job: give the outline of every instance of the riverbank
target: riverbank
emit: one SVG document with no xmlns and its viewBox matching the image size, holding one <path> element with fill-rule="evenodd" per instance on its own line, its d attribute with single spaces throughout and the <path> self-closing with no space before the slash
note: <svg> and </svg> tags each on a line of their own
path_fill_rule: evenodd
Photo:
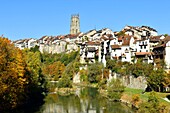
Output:
<svg viewBox="0 0 170 113">
<path fill-rule="evenodd" d="M 140 104 L 144 102 L 147 102 L 149 96 L 149 92 L 147 92 L 143 93 L 143 90 L 139 89 L 125 88 L 125 91 L 124 91 L 120 100 L 121 103 L 123 103 L 129 107 L 133 108 L 138 109 Z M 66 96 L 71 94 L 75 94 L 77 89 L 77 87 L 89 87 L 98 88 L 98 85 L 94 84 L 74 84 L 73 88 L 56 88 L 55 91 L 58 95 L 59 94 L 63 96 Z M 160 103 L 165 105 L 168 110 L 170 111 L 170 103 L 167 101 L 165 99 L 167 95 L 170 95 L 170 93 L 162 93 L 156 92 L 156 95 L 159 99 Z M 107 95 L 107 90 L 104 90 L 99 88 L 98 91 L 100 94 L 102 96 L 110 100 Z M 139 98 L 135 103 L 134 100 L 134 96 L 140 97 Z"/>
<path fill-rule="evenodd" d="M 143 90 L 139 89 L 125 88 L 125 91 L 124 91 L 120 100 L 120 102 L 121 102 L 128 106 L 129 107 L 133 108 L 138 109 L 140 104 L 144 103 L 142 102 L 147 102 L 149 95 L 150 92 L 147 92 L 143 93 Z M 168 101 L 166 100 L 165 99 L 167 95 L 170 95 L 170 93 L 162 93 L 156 92 L 156 96 L 158 97 L 160 104 L 161 104 L 165 105 L 168 111 L 170 111 L 170 102 L 168 102 L 169 100 Z M 108 98 L 107 95 L 107 91 L 102 89 L 99 89 L 99 93 L 103 96 L 107 98 Z M 132 99 L 136 96 L 140 97 L 139 98 L 138 101 L 134 102 L 134 99 Z"/>
<path fill-rule="evenodd" d="M 125 90 L 121 98 L 122 102 L 129 104 L 131 104 L 131 106 L 134 106 L 137 108 L 139 108 L 139 105 L 144 102 L 147 102 L 150 92 L 147 92 L 143 93 L 143 90 L 139 89 L 125 88 Z M 165 105 L 169 112 L 170 110 L 170 103 L 163 99 L 166 98 L 167 95 L 170 95 L 170 93 L 165 93 L 155 92 L 155 93 L 159 100 L 160 104 L 161 104 Z M 136 105 L 134 105 L 133 98 L 133 97 L 137 95 L 139 98 L 139 100 L 134 104 Z"/>
</svg>

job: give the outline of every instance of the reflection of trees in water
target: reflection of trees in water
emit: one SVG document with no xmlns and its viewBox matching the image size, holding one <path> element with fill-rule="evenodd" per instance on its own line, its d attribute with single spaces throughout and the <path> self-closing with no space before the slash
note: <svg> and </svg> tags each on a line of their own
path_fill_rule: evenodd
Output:
<svg viewBox="0 0 170 113">
<path fill-rule="evenodd" d="M 50 94 L 46 97 L 45 101 L 46 101 L 45 105 L 44 105 L 41 113 L 89 113 L 93 112 L 96 113 L 132 113 L 131 109 L 119 103 L 115 103 L 111 102 L 106 99 L 102 97 L 98 94 L 97 89 L 91 88 L 83 88 L 78 91 L 80 91 L 78 95 L 62 96 L 55 94 Z"/>
</svg>

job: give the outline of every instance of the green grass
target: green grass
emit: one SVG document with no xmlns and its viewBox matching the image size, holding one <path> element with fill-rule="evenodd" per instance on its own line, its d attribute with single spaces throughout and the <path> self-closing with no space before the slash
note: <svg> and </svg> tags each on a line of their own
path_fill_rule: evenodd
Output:
<svg viewBox="0 0 170 113">
<path fill-rule="evenodd" d="M 133 95 L 138 94 L 140 96 L 140 100 L 144 101 L 143 102 L 147 101 L 149 96 L 150 92 L 146 92 L 143 94 L 142 95 L 143 90 L 141 89 L 135 89 L 129 88 L 125 88 L 124 94 L 128 95 L 128 97 L 132 98 Z M 170 103 L 162 99 L 163 98 L 164 98 L 168 95 L 170 95 L 170 93 L 164 93 L 156 92 L 156 95 L 159 99 L 160 103 L 162 103 L 166 105 L 168 109 L 169 107 L 170 109 Z"/>
<path fill-rule="evenodd" d="M 147 101 L 148 95 L 150 94 L 146 93 L 142 94 L 143 90 L 141 89 L 135 89 L 129 88 L 125 88 L 125 92 L 124 93 L 132 97 L 133 95 L 137 94 L 141 97 L 139 98 L 143 100 L 143 101 Z"/>
</svg>

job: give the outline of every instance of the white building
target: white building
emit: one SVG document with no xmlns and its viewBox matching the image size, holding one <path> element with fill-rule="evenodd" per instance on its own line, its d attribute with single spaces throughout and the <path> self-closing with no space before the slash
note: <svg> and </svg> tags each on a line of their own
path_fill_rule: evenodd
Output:
<svg viewBox="0 0 170 113">
<path fill-rule="evenodd" d="M 165 52 L 165 58 L 166 68 L 169 69 L 170 69 L 170 42 L 169 40 L 166 44 L 165 50 L 166 54 Z"/>
</svg>

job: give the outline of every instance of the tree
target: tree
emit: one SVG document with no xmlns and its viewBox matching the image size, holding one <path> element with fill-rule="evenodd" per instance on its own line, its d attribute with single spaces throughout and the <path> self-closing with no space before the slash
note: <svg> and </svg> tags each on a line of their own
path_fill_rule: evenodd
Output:
<svg viewBox="0 0 170 113">
<path fill-rule="evenodd" d="M 122 94 L 124 91 L 125 86 L 123 86 L 123 85 L 119 79 L 112 79 L 108 84 L 107 90 L 108 92 L 108 97 L 114 100 L 119 101 L 122 95 Z"/>
<path fill-rule="evenodd" d="M 47 91 L 47 85 L 46 78 L 42 73 L 42 69 L 41 64 L 42 66 L 41 59 L 41 53 L 39 51 L 33 52 L 29 50 L 27 50 L 27 49 L 23 51 L 24 55 L 24 59 L 26 63 L 27 67 L 27 72 L 29 84 L 27 85 L 26 86 L 25 92 L 27 95 L 28 96 L 26 101 L 28 105 L 39 104 L 43 102 L 43 99 L 45 95 L 44 95 Z"/>
<path fill-rule="evenodd" d="M 47 77 L 51 80 L 59 80 L 57 79 L 61 78 L 62 75 L 65 69 L 65 65 L 63 64 L 59 61 L 55 62 L 46 66 L 44 66 L 43 70 L 43 74 L 47 76 L 49 76 Z"/>
<path fill-rule="evenodd" d="M 83 69 L 79 71 L 80 75 L 80 80 L 84 82 L 87 82 L 88 81 L 87 74 L 87 70 L 86 70 Z"/>
<path fill-rule="evenodd" d="M 131 65 L 130 69 L 132 73 L 135 77 L 141 76 L 145 76 L 148 77 L 153 69 L 153 65 L 151 64 L 144 63 L 142 59 L 138 59 L 136 63 Z"/>
<path fill-rule="evenodd" d="M 19 106 L 20 105 L 22 105 L 26 95 L 25 94 L 25 87 L 28 83 L 28 79 L 26 75 L 26 64 L 23 58 L 25 58 L 24 57 L 21 51 L 17 48 L 15 48 L 11 41 L 6 38 L 4 38 L 0 37 L 0 88 L 1 86 L 0 95 L 0 111 L 4 112 L 2 111 L 13 109 Z"/>
<path fill-rule="evenodd" d="M 72 86 L 72 81 L 71 81 L 69 76 L 66 75 L 62 76 L 62 77 L 59 81 L 57 85 L 58 88 L 65 88 L 66 87 L 71 88 Z"/>
<path fill-rule="evenodd" d="M 169 85 L 170 78 L 168 73 L 167 73 L 162 69 L 158 69 L 153 71 L 152 72 L 147 78 L 147 82 L 149 86 L 152 90 L 160 92 L 161 91 L 163 91 L 163 86 L 165 86 Z"/>
<path fill-rule="evenodd" d="M 98 83 L 102 77 L 102 73 L 103 65 L 99 63 L 93 63 L 95 64 L 90 64 L 88 67 L 87 76 L 88 74 L 88 81 L 91 83 Z"/>
</svg>

